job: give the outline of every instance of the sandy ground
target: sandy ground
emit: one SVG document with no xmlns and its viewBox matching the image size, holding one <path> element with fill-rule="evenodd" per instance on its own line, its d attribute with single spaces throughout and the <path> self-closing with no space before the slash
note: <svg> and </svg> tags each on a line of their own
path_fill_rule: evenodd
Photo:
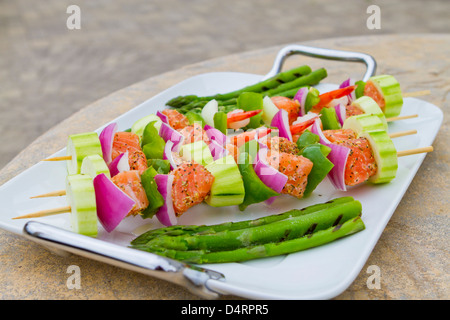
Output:
<svg viewBox="0 0 450 320">
<path fill-rule="evenodd" d="M 231 0 L 227 1 L 207 0 L 132 0 L 109 1 L 57 0 L 36 1 L 30 0 L 0 0 L 0 135 L 1 139 L 0 168 L 13 159 L 16 154 L 44 132 L 81 108 L 114 91 L 139 81 L 182 66 L 212 58 L 276 45 L 301 42 L 307 40 L 349 36 L 400 33 L 448 33 L 450 29 L 450 0 L 373 1 L 349 0 L 334 1 L 318 0 Z M 66 23 L 69 15 L 66 11 L 70 4 L 78 5 L 81 11 L 81 30 L 69 30 Z M 381 29 L 370 30 L 367 26 L 367 9 L 372 4 L 379 5 L 381 16 Z"/>
</svg>

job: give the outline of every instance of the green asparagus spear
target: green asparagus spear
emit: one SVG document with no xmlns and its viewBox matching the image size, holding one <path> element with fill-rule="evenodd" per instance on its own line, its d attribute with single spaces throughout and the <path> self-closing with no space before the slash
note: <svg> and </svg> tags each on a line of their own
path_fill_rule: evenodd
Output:
<svg viewBox="0 0 450 320">
<path fill-rule="evenodd" d="M 283 213 L 271 215 L 251 220 L 247 220 L 236 222 L 227 222 L 222 224 L 197 226 L 193 225 L 178 225 L 151 230 L 146 232 L 134 239 L 131 243 L 131 245 L 142 245 L 147 243 L 155 237 L 163 235 L 171 236 L 188 235 L 201 235 L 212 234 L 226 230 L 230 231 L 265 225 L 274 222 L 286 219 L 290 217 L 294 217 L 302 215 L 306 215 L 317 211 L 326 209 L 355 200 L 349 196 L 334 199 L 324 203 L 312 205 L 302 209 L 294 209 Z"/>
<path fill-rule="evenodd" d="M 345 222 L 295 239 L 278 242 L 273 242 L 226 251 L 209 252 L 204 250 L 181 251 L 159 248 L 153 248 L 146 246 L 138 246 L 137 249 L 153 252 L 174 259 L 197 264 L 214 263 L 239 262 L 260 258 L 269 257 L 288 254 L 304 250 L 326 244 L 341 238 L 355 233 L 364 230 L 365 226 L 361 218 L 358 216 Z"/>
<path fill-rule="evenodd" d="M 283 83 L 290 82 L 297 78 L 302 77 L 312 72 L 310 66 L 301 66 L 280 73 L 268 79 L 246 87 L 224 94 L 217 94 L 212 96 L 200 97 L 193 95 L 183 96 L 179 96 L 172 99 L 167 102 L 166 105 L 176 108 L 179 108 L 193 101 L 200 100 L 210 100 L 214 99 L 223 101 L 228 100 L 232 98 L 236 98 L 240 93 L 245 92 L 262 92 L 276 87 Z"/>
<path fill-rule="evenodd" d="M 316 85 L 328 75 L 325 69 L 319 69 L 314 71 L 308 75 L 283 84 L 275 88 L 265 91 L 261 92 L 262 95 L 271 97 L 276 96 L 281 96 L 286 97 L 292 99 L 301 87 Z M 195 108 L 202 108 L 209 101 L 194 101 L 180 108 L 178 112 L 184 113 Z M 226 109 L 230 111 L 237 108 L 236 104 L 238 99 L 233 98 L 223 101 L 218 101 L 220 107 L 223 107 L 222 111 Z"/>
<path fill-rule="evenodd" d="M 304 86 L 308 85 L 312 86 L 317 84 L 327 76 L 327 72 L 323 67 L 314 71 L 303 77 L 298 78 L 290 82 L 282 84 L 277 87 L 270 90 L 264 91 L 263 94 L 269 96 L 273 96 L 283 92 Z"/>
<path fill-rule="evenodd" d="M 183 114 L 193 109 L 198 108 L 202 109 L 210 100 L 195 100 L 179 108 L 178 109 L 179 112 Z M 232 98 L 227 100 L 221 101 L 223 100 L 217 100 L 219 106 L 223 106 L 236 105 L 237 103 L 237 98 Z"/>
<path fill-rule="evenodd" d="M 281 96 L 293 99 L 295 95 L 301 87 L 305 87 L 306 85 L 304 86 L 298 87 L 292 88 L 294 89 L 289 89 L 285 91 L 272 94 L 272 96 L 276 95 L 277 96 Z M 264 96 L 264 93 L 263 94 Z"/>
<path fill-rule="evenodd" d="M 172 237 L 164 235 L 151 240 L 146 244 L 151 247 L 160 247 L 177 250 L 200 250 L 217 251 L 232 250 L 252 245 L 257 245 L 272 242 L 284 241 L 294 239 L 319 230 L 323 230 L 335 225 L 356 217 L 361 214 L 361 206 L 360 202 L 356 200 L 309 214 L 289 218 L 260 226 L 230 231 L 227 230 L 213 234 L 201 235 L 185 235 Z"/>
</svg>

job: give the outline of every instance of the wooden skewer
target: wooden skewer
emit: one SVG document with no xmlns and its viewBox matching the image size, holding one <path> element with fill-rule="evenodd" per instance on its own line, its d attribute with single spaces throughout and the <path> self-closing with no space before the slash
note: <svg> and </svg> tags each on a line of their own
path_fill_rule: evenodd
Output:
<svg viewBox="0 0 450 320">
<path fill-rule="evenodd" d="M 406 131 L 391 133 L 389 135 L 390 138 L 395 138 L 409 135 L 416 134 L 417 132 L 417 130 L 408 130 Z"/>
<path fill-rule="evenodd" d="M 389 122 L 401 120 L 409 119 L 418 117 L 418 114 L 413 114 L 415 115 L 400 116 L 396 117 L 386 118 L 386 121 Z"/>
<path fill-rule="evenodd" d="M 39 195 L 31 197 L 30 198 L 30 199 L 39 198 L 51 197 L 58 196 L 62 196 L 66 195 L 66 190 L 59 190 L 55 191 Z M 416 134 L 417 132 L 417 130 L 409 130 L 405 131 L 388 134 L 390 138 L 395 138 L 409 135 Z"/>
<path fill-rule="evenodd" d="M 72 159 L 72 156 L 59 156 L 61 157 L 56 157 L 44 159 L 41 161 L 55 161 L 70 160 Z"/>
<path fill-rule="evenodd" d="M 403 97 L 416 97 L 420 96 L 429 95 L 431 94 L 431 91 L 429 90 L 422 90 L 424 91 L 420 91 L 405 93 L 403 93 Z"/>
<path fill-rule="evenodd" d="M 39 195 L 31 197 L 29 198 L 31 199 L 38 198 L 53 197 L 58 196 L 62 196 L 66 195 L 66 190 L 59 190 L 55 191 Z M 409 135 L 416 134 L 417 132 L 417 130 L 409 130 L 405 131 L 388 134 L 390 138 L 395 138 Z"/>
<path fill-rule="evenodd" d="M 35 218 L 42 217 L 64 213 L 71 212 L 71 207 L 69 206 L 53 209 L 44 210 L 17 217 L 11 219 L 18 219 Z M 429 147 L 424 147 L 413 149 L 401 151 L 397 152 L 397 156 L 399 157 L 416 154 L 432 152 L 433 150 L 433 146 L 427 146 Z M 43 197 L 53 193 L 54 194 L 62 192 L 60 191 L 57 191 L 43 195 L 39 196 L 32 197 L 34 198 L 39 197 Z M 411 130 L 411 132 L 413 131 L 415 130 Z"/>
<path fill-rule="evenodd" d="M 58 196 L 62 196 L 66 195 L 66 190 L 57 190 L 59 191 L 55 191 L 39 195 L 31 197 L 30 198 L 30 199 L 39 198 L 49 197 Z"/>
<path fill-rule="evenodd" d="M 12 218 L 13 219 L 20 219 L 35 218 L 42 217 L 59 214 L 64 213 L 71 212 L 71 207 L 69 206 L 65 206 L 67 207 L 63 207 L 52 209 L 43 210 L 25 215 Z"/>
<path fill-rule="evenodd" d="M 397 152 L 397 157 L 407 156 L 410 155 L 424 153 L 432 152 L 434 150 L 432 146 L 427 146 L 429 147 L 425 147 L 413 149 L 401 151 Z"/>
</svg>

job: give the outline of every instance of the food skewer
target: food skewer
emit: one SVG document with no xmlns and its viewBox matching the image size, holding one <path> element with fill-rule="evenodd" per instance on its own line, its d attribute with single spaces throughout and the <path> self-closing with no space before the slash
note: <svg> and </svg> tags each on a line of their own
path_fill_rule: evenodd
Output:
<svg viewBox="0 0 450 320">
<path fill-rule="evenodd" d="M 43 217 L 70 212 L 72 208 L 69 206 L 52 209 L 43 210 L 21 216 L 15 217 L 11 219 L 19 219 L 38 218 Z M 427 147 L 423 147 L 406 150 L 401 151 L 397 152 L 397 157 L 401 157 L 411 155 L 425 153 L 430 153 L 435 149 L 431 146 Z M 33 197 L 31 198 L 47 197 L 58 196 L 62 196 L 66 194 L 66 190 L 61 190 Z"/>
<path fill-rule="evenodd" d="M 12 219 L 19 219 L 36 218 L 70 212 L 72 207 L 67 206 L 65 207 L 57 208 L 53 209 L 43 210 L 36 212 L 17 217 Z M 406 150 L 397 152 L 397 157 L 401 157 L 416 154 L 432 152 L 434 147 L 429 146 L 428 147 L 424 147 Z M 32 198 L 46 197 L 57 196 L 61 196 L 66 194 L 66 190 L 60 190 L 33 197 Z M 415 130 L 411 130 L 412 133 Z"/>
<path fill-rule="evenodd" d="M 66 195 L 66 191 L 67 190 L 63 189 L 62 190 L 58 190 L 47 193 L 34 196 L 30 197 L 30 199 L 39 198 L 51 197 L 62 196 Z M 404 131 L 391 133 L 389 135 L 390 138 L 394 138 L 406 136 L 414 134 L 418 133 L 417 132 L 417 130 L 408 130 Z M 49 160 L 52 161 L 58 161 L 56 160 Z M 56 159 L 54 158 L 49 158 L 52 159 Z M 62 159 L 65 160 L 67 159 Z"/>
</svg>

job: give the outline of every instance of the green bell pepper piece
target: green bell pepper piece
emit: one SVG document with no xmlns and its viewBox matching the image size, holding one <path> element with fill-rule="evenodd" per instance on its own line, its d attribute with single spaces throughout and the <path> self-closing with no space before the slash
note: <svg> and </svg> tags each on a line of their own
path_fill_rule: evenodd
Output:
<svg viewBox="0 0 450 320">
<path fill-rule="evenodd" d="M 331 161 L 327 159 L 326 155 L 323 154 L 320 144 L 312 144 L 305 147 L 302 151 L 302 156 L 309 159 L 313 163 L 313 167 L 310 173 L 307 178 L 307 184 L 304 193 L 304 197 L 307 196 L 313 192 L 319 184 L 327 175 L 334 165 Z"/>
<path fill-rule="evenodd" d="M 170 171 L 170 164 L 169 160 L 155 159 L 147 159 L 147 163 L 148 167 L 153 167 L 159 175 L 160 174 L 168 174 Z"/>
<path fill-rule="evenodd" d="M 305 101 L 305 112 L 308 113 L 312 108 L 314 106 L 319 103 L 320 99 L 319 96 L 320 92 L 315 88 L 312 87 L 310 88 Z"/>
<path fill-rule="evenodd" d="M 255 159 L 257 154 L 259 150 L 259 145 L 258 141 L 253 139 L 245 143 L 239 147 L 239 153 L 248 153 L 251 159 Z"/>
<path fill-rule="evenodd" d="M 308 176 L 307 185 L 305 189 L 304 196 L 307 196 L 313 192 L 318 185 L 327 175 L 334 165 L 327 157 L 331 149 L 330 147 L 323 145 L 319 143 L 321 137 L 307 130 L 297 139 L 297 145 L 300 151 L 299 154 L 313 162 L 313 168 Z"/>
<path fill-rule="evenodd" d="M 331 148 L 325 145 L 318 143 L 320 142 L 320 138 L 318 135 L 314 134 L 308 130 L 305 130 L 302 134 L 298 139 L 296 143 L 299 150 L 300 150 L 299 154 L 301 155 L 303 151 L 307 146 L 311 145 L 315 145 L 317 144 L 320 148 L 321 151 L 325 157 L 331 152 Z"/>
<path fill-rule="evenodd" d="M 153 177 L 159 173 L 152 167 L 147 168 L 141 176 L 141 182 L 144 189 L 147 197 L 149 201 L 149 206 L 142 211 L 141 215 L 144 219 L 153 217 L 159 209 L 161 207 L 164 205 L 164 199 L 158 190 L 156 182 Z"/>
<path fill-rule="evenodd" d="M 355 95 L 357 99 L 364 95 L 365 84 L 367 84 L 364 81 L 360 80 L 361 81 L 356 81 L 355 84 L 358 87 L 355 90 Z"/>
<path fill-rule="evenodd" d="M 239 95 L 237 102 L 237 108 L 246 111 L 258 110 L 263 108 L 263 97 L 261 93 L 249 92 L 244 92 Z M 262 111 L 260 113 L 250 118 L 250 122 L 247 126 L 247 128 L 257 128 L 261 126 L 262 116 Z"/>
<path fill-rule="evenodd" d="M 184 115 L 186 116 L 188 120 L 190 125 L 192 125 L 197 122 L 201 122 L 202 124 L 202 129 L 206 124 L 203 118 L 201 117 L 200 113 L 195 111 L 196 110 L 192 110 L 188 112 Z"/>
<path fill-rule="evenodd" d="M 323 126 L 323 130 L 336 130 L 341 129 L 341 126 L 338 120 L 335 109 L 333 108 L 322 108 L 321 112 L 320 110 L 322 124 Z"/>
<path fill-rule="evenodd" d="M 214 127 L 226 135 L 227 133 L 227 114 L 225 113 L 226 112 L 220 111 L 216 113 L 215 113 L 213 118 L 214 120 Z"/>
<path fill-rule="evenodd" d="M 305 130 L 298 139 L 296 143 L 299 150 L 301 150 L 305 148 L 307 146 L 313 144 L 319 143 L 320 139 L 321 138 L 317 135 L 313 133 L 308 130 Z"/>
<path fill-rule="evenodd" d="M 144 129 L 141 145 L 142 145 L 142 149 L 147 159 L 163 159 L 163 155 L 164 151 L 165 143 L 164 139 L 160 136 L 158 131 L 154 125 L 157 121 L 153 121 L 148 123 Z"/>
<path fill-rule="evenodd" d="M 262 202 L 274 196 L 280 195 L 261 181 L 254 170 L 250 155 L 246 152 L 244 152 L 239 155 L 238 162 L 238 167 L 242 176 L 244 185 L 245 192 L 245 196 L 243 202 L 239 206 L 239 208 L 242 212 L 249 205 Z"/>
</svg>

